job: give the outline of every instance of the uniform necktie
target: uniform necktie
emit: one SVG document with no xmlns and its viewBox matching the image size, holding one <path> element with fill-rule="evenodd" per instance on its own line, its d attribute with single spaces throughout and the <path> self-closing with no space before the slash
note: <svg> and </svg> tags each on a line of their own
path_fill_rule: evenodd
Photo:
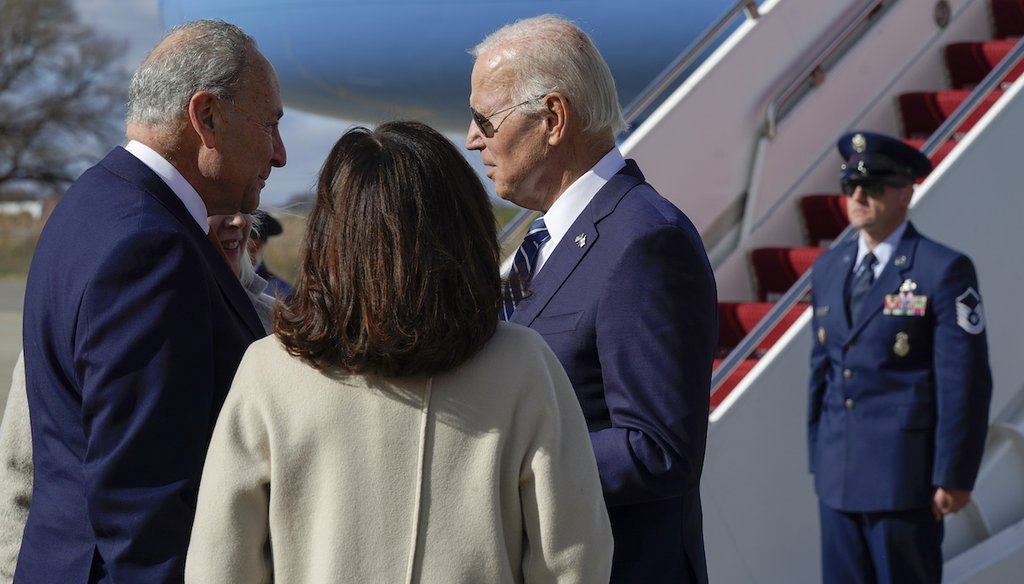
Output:
<svg viewBox="0 0 1024 584">
<path fill-rule="evenodd" d="M 863 304 L 865 296 L 872 286 L 874 282 L 874 271 L 873 267 L 877 261 L 873 253 L 869 252 L 863 259 L 861 263 L 861 270 L 856 276 L 851 288 L 849 306 L 849 313 L 851 323 L 856 321 Z"/>
<path fill-rule="evenodd" d="M 509 321 L 514 311 L 517 303 L 523 299 L 525 289 L 533 275 L 535 264 L 541 245 L 550 238 L 543 218 L 538 218 L 531 225 L 513 260 L 504 289 L 502 310 L 499 316 L 501 320 Z"/>
</svg>

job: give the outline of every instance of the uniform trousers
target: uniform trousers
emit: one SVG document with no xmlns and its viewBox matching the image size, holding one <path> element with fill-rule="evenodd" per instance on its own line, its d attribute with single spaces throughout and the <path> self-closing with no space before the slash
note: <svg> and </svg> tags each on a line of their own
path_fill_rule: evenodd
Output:
<svg viewBox="0 0 1024 584">
<path fill-rule="evenodd" d="M 944 522 L 936 520 L 930 508 L 895 511 L 869 512 L 843 512 L 819 503 L 822 540 L 822 571 L 824 584 L 868 584 L 941 583 L 942 561 L 941 547 L 944 531 Z"/>
</svg>

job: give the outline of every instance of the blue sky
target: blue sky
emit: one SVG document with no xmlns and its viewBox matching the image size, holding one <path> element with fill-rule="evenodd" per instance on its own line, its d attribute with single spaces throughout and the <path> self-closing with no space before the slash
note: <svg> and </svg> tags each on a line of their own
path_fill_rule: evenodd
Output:
<svg viewBox="0 0 1024 584">
<path fill-rule="evenodd" d="M 353 122 L 311 115 L 289 107 L 281 123 L 281 131 L 288 153 L 288 163 L 284 168 L 274 169 L 261 198 L 261 207 L 272 211 L 284 204 L 293 194 L 313 190 L 322 161 L 337 139 Z M 123 59 L 126 70 L 132 71 L 162 36 L 163 30 L 159 21 L 157 0 L 72 0 L 82 22 L 105 36 L 126 41 L 129 45 Z"/>
</svg>

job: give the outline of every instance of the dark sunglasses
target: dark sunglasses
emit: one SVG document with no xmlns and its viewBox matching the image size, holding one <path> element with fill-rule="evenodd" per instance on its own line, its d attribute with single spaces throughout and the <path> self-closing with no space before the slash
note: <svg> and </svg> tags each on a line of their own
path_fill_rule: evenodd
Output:
<svg viewBox="0 0 1024 584">
<path fill-rule="evenodd" d="M 488 116 L 483 115 L 470 106 L 470 111 L 474 121 L 481 133 L 487 138 L 492 138 L 498 129 L 491 123 L 490 118 L 509 111 L 540 99 L 547 96 L 550 92 L 548 92 L 522 102 L 494 112 Z M 508 116 L 506 116 L 498 125 L 499 127 Z"/>
<path fill-rule="evenodd" d="M 866 180 L 843 180 L 841 183 L 842 193 L 847 196 L 852 196 L 858 186 L 862 188 L 864 194 L 870 197 L 880 197 L 884 193 L 885 187 L 900 188 L 908 186 L 910 182 L 893 179 L 868 179 Z"/>
</svg>

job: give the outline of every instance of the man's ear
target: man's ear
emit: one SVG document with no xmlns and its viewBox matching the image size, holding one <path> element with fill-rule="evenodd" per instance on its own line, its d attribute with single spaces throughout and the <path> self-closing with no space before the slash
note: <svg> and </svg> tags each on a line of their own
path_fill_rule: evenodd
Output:
<svg viewBox="0 0 1024 584">
<path fill-rule="evenodd" d="M 223 116 L 220 101 L 213 93 L 202 91 L 193 95 L 188 104 L 188 109 L 190 124 L 206 148 L 213 149 L 217 147 L 217 136 L 216 132 L 223 124 Z"/>
<path fill-rule="evenodd" d="M 903 210 L 907 210 L 913 197 L 915 187 L 913 183 L 903 188 L 900 197 L 900 205 Z"/>
<path fill-rule="evenodd" d="M 545 117 L 549 145 L 555 145 L 564 140 L 568 129 L 568 118 L 571 106 L 565 96 L 557 92 L 553 92 L 544 97 L 544 109 L 542 113 Z"/>
</svg>

